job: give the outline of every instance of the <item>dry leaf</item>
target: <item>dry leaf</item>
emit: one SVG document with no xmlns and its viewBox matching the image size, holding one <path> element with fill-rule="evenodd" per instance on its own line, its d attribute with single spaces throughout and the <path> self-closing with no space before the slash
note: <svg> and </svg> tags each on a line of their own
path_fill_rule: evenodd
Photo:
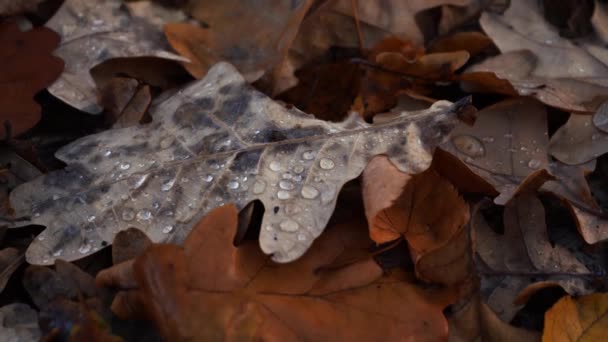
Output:
<svg viewBox="0 0 608 342">
<path fill-rule="evenodd" d="M 138 229 L 134 228 L 130 228 L 119 232 L 116 235 L 112 245 L 112 264 L 118 264 L 135 258 L 146 250 L 153 242 L 147 237 L 145 233 Z"/>
<path fill-rule="evenodd" d="M 24 261 L 24 254 L 15 248 L 8 247 L 0 250 L 0 291 L 1 293 L 4 289 L 11 276 L 15 271 Z"/>
<path fill-rule="evenodd" d="M 5 22 L 0 25 L 0 84 L 0 135 L 0 140 L 11 138 L 20 134 L 34 126 L 40 119 L 40 106 L 32 99 L 35 94 L 49 85 L 60 75 L 64 65 L 62 59 L 50 55 L 59 45 L 59 36 L 54 32 L 46 28 L 37 28 L 22 33 L 17 24 L 12 22 Z"/>
<path fill-rule="evenodd" d="M 434 53 L 462 51 L 467 51 L 470 56 L 474 56 L 482 52 L 492 46 L 492 41 L 484 33 L 473 31 L 468 32 L 458 32 L 442 37 L 433 42 L 428 49 L 428 53 Z"/>
<path fill-rule="evenodd" d="M 170 97 L 150 111 L 154 122 L 147 125 L 107 131 L 83 138 L 58 150 L 57 157 L 70 165 L 66 169 L 54 172 L 20 186 L 11 193 L 11 202 L 18 216 L 29 216 L 33 222 L 48 227 L 29 248 L 26 257 L 31 264 L 50 264 L 55 259 L 75 260 L 92 253 L 111 242 L 116 232 L 133 226 L 141 229 L 154 241 L 182 241 L 196 220 L 215 207 L 227 203 L 235 203 L 239 209 L 258 198 L 266 207 L 259 243 L 266 254 L 272 254 L 275 261 L 288 262 L 300 257 L 321 233 L 332 214 L 338 192 L 346 182 L 359 176 L 370 158 L 385 153 L 402 172 L 419 173 L 430 166 L 434 146 L 443 141 L 457 121 L 457 116 L 469 106 L 466 99 L 455 104 L 440 100 L 427 110 L 403 114 L 391 121 L 376 125 L 367 124 L 355 114 L 342 123 L 330 123 L 318 120 L 296 109 L 286 109 L 250 88 L 232 66 L 222 62 L 210 70 L 207 77 Z"/>
<path fill-rule="evenodd" d="M 61 34 L 61 44 L 55 54 L 66 61 L 65 71 L 61 76 L 49 89 L 51 93 L 67 103 L 81 110 L 92 113 L 97 113 L 101 111 L 101 107 L 97 103 L 97 91 L 95 83 L 89 72 L 95 65 L 112 58 L 150 56 L 178 60 L 184 59 L 168 51 L 168 45 L 159 29 L 145 18 L 131 16 L 120 0 L 109 0 L 97 2 L 82 0 L 66 0 L 52 18 L 45 25 Z"/>
<path fill-rule="evenodd" d="M 566 296 L 559 300 L 545 315 L 545 324 L 543 332 L 542 341 L 547 342 L 557 341 L 557 342 L 574 340 L 584 342 L 601 341 L 605 339 L 608 334 L 608 294 L 604 293 L 597 293 L 577 298 Z"/>
<path fill-rule="evenodd" d="M 418 278 L 426 281 L 451 285 L 462 283 L 472 275 L 472 266 L 470 257 L 468 235 L 464 227 L 469 219 L 468 205 L 459 195 L 455 188 L 432 168 L 418 175 L 411 176 L 398 170 L 386 157 L 376 157 L 370 162 L 363 175 L 363 196 L 370 229 L 370 236 L 378 245 L 404 236 L 408 243 Z"/>
<path fill-rule="evenodd" d="M 140 84 L 136 79 L 121 77 L 116 77 L 111 80 L 101 91 L 100 105 L 106 109 L 107 116 L 107 120 L 113 124 L 113 128 L 122 128 L 136 125 L 141 122 L 152 100 L 149 86 Z"/>
<path fill-rule="evenodd" d="M 482 278 L 482 293 L 485 293 L 487 303 L 498 315 L 503 320 L 508 322 L 512 319 L 521 303 L 515 303 L 516 297 L 529 286 L 542 281 L 546 284 L 558 285 L 571 294 L 583 294 L 593 292 L 592 283 L 593 273 L 562 245 L 553 246 L 546 231 L 545 212 L 542 203 L 534 194 L 524 193 L 516 197 L 507 204 L 504 211 L 504 233 L 498 233 L 489 226 L 480 209 L 476 210 L 471 223 L 473 231 L 475 251 L 480 259 L 479 271 Z"/>
<path fill-rule="evenodd" d="M 19 303 L 14 303 L 0 307 L 0 322 L 2 322 L 0 329 L 0 339 L 4 341 L 36 341 L 42 336 L 38 324 L 38 313 L 27 304 Z"/>
<path fill-rule="evenodd" d="M 343 252 L 369 244 L 358 216 L 327 231 L 304 257 L 288 265 L 273 264 L 252 241 L 235 248 L 232 243 L 237 226 L 237 209 L 233 206 L 224 206 L 213 211 L 200 222 L 186 241 L 183 248 L 172 245 L 154 245 L 134 262 L 133 272 L 139 288 L 118 295 L 113 306 L 115 313 L 125 315 L 132 308 L 143 307 L 149 317 L 157 323 L 164 336 L 170 340 L 244 339 L 273 340 L 388 340 L 408 338 L 422 341 L 444 339 L 447 335 L 447 323 L 441 312 L 449 297 L 445 291 L 424 290 L 413 285 L 398 271 L 387 277 L 382 277 L 382 270 L 371 258 L 340 266 L 331 267 Z M 120 286 L 123 281 L 130 283 L 132 275 L 117 279 L 113 274 L 115 267 L 100 273 L 97 278 L 98 284 Z M 171 311 L 171 319 L 167 319 L 166 311 Z"/>
<path fill-rule="evenodd" d="M 584 163 L 599 157 L 600 155 L 608 152 L 608 133 L 599 130 L 592 122 L 593 117 L 589 115 L 578 115 L 572 114 L 565 125 L 559 128 L 551 138 L 549 145 L 549 153 L 562 162 L 571 165 L 575 165 Z"/>
</svg>

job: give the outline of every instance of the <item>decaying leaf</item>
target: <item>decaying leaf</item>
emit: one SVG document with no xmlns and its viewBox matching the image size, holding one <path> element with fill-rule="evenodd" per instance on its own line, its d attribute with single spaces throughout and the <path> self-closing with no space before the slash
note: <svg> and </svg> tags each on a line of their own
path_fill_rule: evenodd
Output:
<svg viewBox="0 0 608 342">
<path fill-rule="evenodd" d="M 113 128 L 120 128 L 132 126 L 141 122 L 151 102 L 152 98 L 149 85 L 141 84 L 136 79 L 123 77 L 115 77 L 101 89 L 100 105 L 106 109 L 107 117 L 107 121 L 113 123 Z"/>
<path fill-rule="evenodd" d="M 593 117 L 589 115 L 578 115 L 572 114 L 565 125 L 559 128 L 551 138 L 549 145 L 549 153 L 562 162 L 571 165 L 575 165 L 584 163 L 599 157 L 600 155 L 608 152 L 608 133 L 602 131 L 595 126 L 593 122 Z"/>
<path fill-rule="evenodd" d="M 382 156 L 374 158 L 364 172 L 363 183 L 364 200 L 371 238 L 378 243 L 384 243 L 403 236 L 407 241 L 415 265 L 417 277 L 425 281 L 453 285 L 463 282 L 472 275 L 472 265 L 469 250 L 470 246 L 465 226 L 469 219 L 468 205 L 459 195 L 457 190 L 432 168 L 420 174 L 412 176 L 401 172 L 386 158 Z"/>
<path fill-rule="evenodd" d="M 330 123 L 318 120 L 296 109 L 286 109 L 250 88 L 230 64 L 221 63 L 210 70 L 207 77 L 182 90 L 150 111 L 154 124 L 107 131 L 86 137 L 59 150 L 56 156 L 70 165 L 66 169 L 48 174 L 32 182 L 22 185 L 11 193 L 11 202 L 18 216 L 30 216 L 32 221 L 48 227 L 28 249 L 27 260 L 35 264 L 50 264 L 55 259 L 75 260 L 89 254 L 110 243 L 117 232 L 132 226 L 142 229 L 153 241 L 182 241 L 196 220 L 215 207 L 227 203 L 234 203 L 240 208 L 257 199 L 264 203 L 265 210 L 260 237 L 261 249 L 279 262 L 290 262 L 302 255 L 323 230 L 332 213 L 338 192 L 344 183 L 358 176 L 371 157 L 385 153 L 401 171 L 413 174 L 425 170 L 431 163 L 434 146 L 442 142 L 456 123 L 458 114 L 469 105 L 466 100 L 453 104 L 441 100 L 425 111 L 404 113 L 394 120 L 376 125 L 367 124 L 355 114 L 342 123 Z"/>
<path fill-rule="evenodd" d="M 18 303 L 14 303 L 0 307 L 0 322 L 2 322 L 0 328 L 0 339 L 3 341 L 36 341 L 42 336 L 38 324 L 38 313 L 27 304 Z"/>
<path fill-rule="evenodd" d="M 32 99 L 35 94 L 49 85 L 60 75 L 64 65 L 62 59 L 50 55 L 59 45 L 59 36 L 54 32 L 46 28 L 37 28 L 22 33 L 15 22 L 2 22 L 0 26 L 0 85 L 0 139 L 11 138 L 6 135 L 16 136 L 33 127 L 40 119 L 40 106 Z"/>
<path fill-rule="evenodd" d="M 505 321 L 510 321 L 522 303 L 515 303 L 516 296 L 529 286 L 541 281 L 548 286 L 549 283 L 563 287 L 570 294 L 586 294 L 593 290 L 592 281 L 593 273 L 570 252 L 562 246 L 558 245 L 553 246 L 546 231 L 545 212 L 542 203 L 534 194 L 524 193 L 516 197 L 507 204 L 504 211 L 504 230 L 502 234 L 492 229 L 486 221 L 481 210 L 477 210 L 472 220 L 475 251 L 480 259 L 479 267 L 482 278 L 482 291 L 489 306 Z"/>
<path fill-rule="evenodd" d="M 409 338 L 422 341 L 444 339 L 447 335 L 447 323 L 441 311 L 450 299 L 449 291 L 425 290 L 415 286 L 399 271 L 383 278 L 381 269 L 369 256 L 365 259 L 341 265 L 334 264 L 345 251 L 360 249 L 369 244 L 361 215 L 355 215 L 349 220 L 331 228 L 314 244 L 309 253 L 293 263 L 281 265 L 271 262 L 252 241 L 235 248 L 232 243 L 237 226 L 237 210 L 233 205 L 228 205 L 213 210 L 199 222 L 182 247 L 171 245 L 154 245 L 134 261 L 131 273 L 114 274 L 116 267 L 101 272 L 96 279 L 99 285 L 126 287 L 115 299 L 113 307 L 116 314 L 123 316 L 137 309 L 156 322 L 164 336 L 170 340 L 230 340 L 234 339 L 255 340 L 388 340 Z M 134 278 L 137 288 L 130 287 Z M 167 319 L 166 312 L 171 312 L 171 319 Z"/>
<path fill-rule="evenodd" d="M 608 334 L 608 294 L 604 293 L 597 293 L 577 298 L 566 296 L 559 300 L 545 315 L 545 324 L 543 332 L 542 341 L 546 342 L 553 341 L 570 341 L 574 340 L 583 342 L 600 341 L 606 338 Z"/>
<path fill-rule="evenodd" d="M 9 279 L 14 272 L 24 261 L 24 254 L 15 248 L 8 247 L 0 250 L 0 292 L 3 291 Z"/>
<path fill-rule="evenodd" d="M 65 71 L 60 77 L 49 89 L 52 94 L 78 109 L 92 113 L 97 113 L 101 111 L 101 107 L 97 103 L 97 92 L 95 83 L 89 72 L 92 67 L 111 58 L 150 56 L 184 61 L 183 58 L 168 51 L 169 47 L 161 31 L 152 23 L 143 18 L 130 15 L 128 11 L 120 0 L 111 0 L 95 2 L 83 0 L 66 0 L 53 17 L 47 22 L 46 26 L 61 34 L 61 44 L 55 54 L 64 59 L 66 63 Z"/>
</svg>

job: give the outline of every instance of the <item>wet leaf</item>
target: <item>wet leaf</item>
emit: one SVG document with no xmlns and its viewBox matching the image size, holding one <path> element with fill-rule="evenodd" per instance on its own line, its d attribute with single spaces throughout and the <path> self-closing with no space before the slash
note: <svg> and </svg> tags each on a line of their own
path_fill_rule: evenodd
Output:
<svg viewBox="0 0 608 342">
<path fill-rule="evenodd" d="M 34 341 L 39 339 L 41 335 L 38 325 L 38 313 L 27 304 L 19 303 L 12 303 L 4 306 L 0 308 L 0 321 L 2 324 L 0 327 L 0 339 L 4 341 Z"/>
<path fill-rule="evenodd" d="M 593 292 L 592 279 L 594 274 L 570 252 L 561 245 L 552 245 L 546 229 L 545 218 L 545 211 L 541 202 L 534 194 L 524 193 L 516 197 L 507 204 L 504 211 L 504 233 L 500 233 L 490 227 L 481 210 L 476 210 L 471 223 L 473 231 L 475 251 L 480 261 L 478 267 L 482 280 L 482 293 L 485 293 L 487 303 L 501 319 L 508 322 L 512 319 L 521 304 L 515 301 L 516 297 L 527 288 L 539 282 L 544 282 L 544 286 L 557 285 L 573 295 Z"/>
<path fill-rule="evenodd" d="M 99 113 L 101 109 L 97 102 L 97 91 L 95 83 L 89 72 L 94 66 L 111 58 L 148 56 L 179 60 L 184 59 L 168 51 L 169 47 L 161 31 L 152 23 L 145 18 L 132 16 L 120 0 L 111 0 L 99 2 L 94 2 L 83 0 L 66 0 L 53 17 L 45 25 L 61 34 L 61 44 L 55 54 L 64 59 L 66 64 L 64 73 L 60 77 L 49 89 L 52 94 L 78 109 L 92 113 Z"/>
<path fill-rule="evenodd" d="M 584 163 L 599 157 L 600 155 L 608 152 L 608 133 L 599 130 L 592 122 L 593 117 L 589 115 L 578 115 L 572 114 L 565 125 L 559 128 L 551 138 L 549 145 L 549 153 L 562 162 L 571 165 L 575 165 Z"/>
<path fill-rule="evenodd" d="M 597 293 L 577 298 L 566 296 L 559 300 L 545 315 L 545 324 L 543 332 L 542 341 L 602 341 L 608 333 L 608 294 L 604 293 Z"/>
<path fill-rule="evenodd" d="M 334 265 L 344 252 L 360 249 L 369 243 L 359 215 L 328 230 L 301 259 L 286 265 L 273 264 L 252 241 L 235 248 L 232 243 L 237 226 L 237 209 L 233 206 L 224 206 L 216 209 L 199 222 L 182 247 L 171 245 L 155 245 L 135 260 L 131 275 L 115 277 L 113 268 L 101 272 L 97 278 L 98 284 L 120 286 L 125 282 L 129 284 L 135 279 L 139 287 L 117 295 L 113 308 L 120 317 L 134 308 L 144 308 L 147 317 L 154 319 L 165 337 L 170 340 L 191 339 L 240 339 L 281 340 L 290 339 L 355 340 L 412 338 L 418 340 L 438 340 L 447 336 L 447 323 L 441 312 L 449 297 L 445 291 L 425 290 L 415 286 L 399 271 L 383 278 L 381 269 L 370 257 L 356 262 Z M 172 319 L 165 319 L 168 308 Z"/>
<path fill-rule="evenodd" d="M 386 154 L 402 172 L 419 173 L 430 165 L 434 147 L 443 140 L 456 123 L 458 114 L 469 106 L 466 100 L 453 104 L 441 100 L 427 110 L 408 113 L 383 124 L 369 125 L 355 115 L 341 123 L 330 123 L 318 120 L 295 109 L 286 109 L 250 88 L 232 66 L 222 63 L 210 70 L 206 78 L 182 90 L 150 111 L 154 124 L 107 131 L 86 137 L 61 149 L 56 156 L 70 165 L 66 169 L 50 173 L 32 182 L 22 185 L 11 193 L 11 202 L 18 216 L 30 216 L 32 221 L 48 227 L 30 247 L 26 255 L 29 263 L 49 264 L 55 259 L 75 260 L 92 253 L 111 242 L 117 232 L 132 226 L 142 229 L 154 241 L 182 241 L 196 220 L 215 207 L 227 203 L 235 203 L 240 209 L 257 198 L 265 205 L 260 244 L 265 253 L 272 254 L 275 261 L 286 262 L 299 258 L 322 232 L 333 211 L 337 194 L 343 184 L 359 175 L 369 159 L 378 154 Z"/>
<path fill-rule="evenodd" d="M 593 116 L 593 124 L 600 130 L 606 133 L 608 133 L 608 102 L 606 102 L 601 105 Z"/>
<path fill-rule="evenodd" d="M 412 176 L 400 171 L 385 157 L 377 157 L 370 162 L 363 175 L 363 196 L 370 229 L 370 237 L 379 244 L 394 240 L 402 236 L 407 240 L 418 278 L 431 282 L 453 285 L 463 282 L 472 275 L 472 266 L 470 257 L 468 236 L 465 227 L 469 219 L 468 205 L 459 195 L 457 190 L 448 181 L 444 179 L 432 168 L 420 174 Z"/>
<path fill-rule="evenodd" d="M 15 22 L 5 22 L 0 25 L 0 77 L 0 129 L 0 139 L 10 138 L 7 133 L 11 135 L 10 137 L 19 135 L 32 127 L 40 120 L 40 107 L 33 99 L 34 95 L 51 84 L 60 75 L 64 65 L 62 59 L 50 55 L 59 45 L 59 39 L 58 34 L 47 28 L 37 28 L 22 33 Z"/>
</svg>

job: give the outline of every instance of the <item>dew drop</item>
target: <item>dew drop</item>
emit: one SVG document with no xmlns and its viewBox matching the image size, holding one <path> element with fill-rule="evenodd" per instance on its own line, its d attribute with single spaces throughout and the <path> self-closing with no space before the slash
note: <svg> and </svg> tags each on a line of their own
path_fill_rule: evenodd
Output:
<svg viewBox="0 0 608 342">
<path fill-rule="evenodd" d="M 137 189 L 143 185 L 148 178 L 149 176 L 149 174 L 146 174 L 142 175 L 136 175 L 129 179 L 129 181 L 128 181 L 131 188 L 132 189 Z"/>
<path fill-rule="evenodd" d="M 112 151 L 110 150 L 106 150 L 103 155 L 107 157 L 111 155 L 112 153 Z"/>
<path fill-rule="evenodd" d="M 290 220 L 284 220 L 286 221 L 282 221 L 279 226 L 280 226 L 281 230 L 288 232 L 294 232 L 298 230 L 299 226 L 299 225 L 296 221 Z"/>
<path fill-rule="evenodd" d="M 304 234 L 298 234 L 297 236 L 297 240 L 300 241 L 306 241 L 307 239 L 306 235 Z"/>
<path fill-rule="evenodd" d="M 264 181 L 260 180 L 256 180 L 253 185 L 252 191 L 254 194 L 258 194 L 263 193 L 266 187 L 266 183 Z"/>
<path fill-rule="evenodd" d="M 172 179 L 166 182 L 161 185 L 161 191 L 168 191 L 173 187 L 175 183 L 175 179 Z"/>
<path fill-rule="evenodd" d="M 134 219 L 135 218 L 135 214 L 133 210 L 131 209 L 124 209 L 122 213 L 122 219 L 125 221 L 130 221 Z"/>
<path fill-rule="evenodd" d="M 160 207 L 160 203 L 158 202 L 154 202 L 152 205 L 152 206 L 154 209 L 158 209 Z"/>
<path fill-rule="evenodd" d="M 61 197 L 57 194 L 54 194 L 52 197 L 53 200 L 57 200 Z"/>
<path fill-rule="evenodd" d="M 290 193 L 284 190 L 281 190 L 277 192 L 277 198 L 283 200 L 289 199 L 290 197 Z"/>
<path fill-rule="evenodd" d="M 214 163 L 210 165 L 210 168 L 217 170 L 221 168 L 221 166 L 219 164 L 215 163 Z"/>
<path fill-rule="evenodd" d="M 312 199 L 316 198 L 319 194 L 319 192 L 315 187 L 308 185 L 304 185 L 301 190 L 301 194 L 303 198 L 308 199 Z"/>
<path fill-rule="evenodd" d="M 483 137 L 482 140 L 482 141 L 487 143 L 491 143 L 495 141 L 494 137 L 488 136 L 487 137 Z"/>
<path fill-rule="evenodd" d="M 152 218 L 152 214 L 150 210 L 145 209 L 141 209 L 137 214 L 137 219 L 140 220 L 148 220 Z"/>
<path fill-rule="evenodd" d="M 293 171 L 298 174 L 302 173 L 304 171 L 304 167 L 301 165 L 296 165 L 295 167 L 294 165 Z"/>
<path fill-rule="evenodd" d="M 281 168 L 281 166 L 279 162 L 277 161 L 272 161 L 269 165 L 269 169 L 276 172 L 277 170 L 278 172 Z"/>
<path fill-rule="evenodd" d="M 459 135 L 452 138 L 452 142 L 455 147 L 462 153 L 471 157 L 482 157 L 485 153 L 485 149 L 483 144 L 480 140 L 475 137 L 468 135 Z"/>
<path fill-rule="evenodd" d="M 283 179 L 290 179 L 294 176 L 291 173 L 287 172 L 288 173 L 284 173 L 282 176 Z"/>
<path fill-rule="evenodd" d="M 38 236 L 37 239 L 37 240 L 41 241 L 45 240 L 45 238 L 42 234 Z"/>
<path fill-rule="evenodd" d="M 54 253 L 53 251 L 53 256 L 56 257 L 58 257 L 62 255 L 63 251 L 63 249 L 60 249 L 56 250 Z"/>
<path fill-rule="evenodd" d="M 232 190 L 238 189 L 240 185 L 239 182 L 235 181 L 231 181 L 227 183 L 227 187 L 230 189 L 234 189 Z"/>
<path fill-rule="evenodd" d="M 172 225 L 168 225 L 164 227 L 163 226 L 162 231 L 163 233 L 167 234 L 173 231 L 174 227 Z"/>
<path fill-rule="evenodd" d="M 527 164 L 529 168 L 534 169 L 538 169 L 541 165 L 541 161 L 536 159 L 533 159 L 529 160 L 528 164 Z"/>
<path fill-rule="evenodd" d="M 120 167 L 121 170 L 128 170 L 131 166 L 131 164 L 127 162 L 123 162 L 125 163 L 121 163 L 119 167 Z"/>
<path fill-rule="evenodd" d="M 88 222 L 92 222 L 96 220 L 96 216 L 92 215 L 88 217 L 87 220 Z"/>
<path fill-rule="evenodd" d="M 267 225 L 263 228 L 267 231 L 272 231 L 275 229 L 271 226 L 273 225 Z"/>
<path fill-rule="evenodd" d="M 40 212 L 36 212 L 32 215 L 35 217 L 40 217 L 41 215 L 41 213 Z"/>
<path fill-rule="evenodd" d="M 85 242 L 79 247 L 78 252 L 82 254 L 86 254 L 90 252 L 92 248 L 92 246 L 88 243 Z"/>
<path fill-rule="evenodd" d="M 293 180 L 297 182 L 300 182 L 302 180 L 302 176 L 301 175 L 297 175 L 293 177 Z"/>
<path fill-rule="evenodd" d="M 335 166 L 335 164 L 333 160 L 326 158 L 322 158 L 319 163 L 319 165 L 322 169 L 326 170 L 330 170 L 334 168 Z"/>
<path fill-rule="evenodd" d="M 209 182 L 213 181 L 214 177 L 211 175 L 207 175 L 203 177 L 203 179 L 205 182 Z"/>
<path fill-rule="evenodd" d="M 315 153 L 312 151 L 306 151 L 302 153 L 302 158 L 305 160 L 311 160 L 315 158 Z"/>
<path fill-rule="evenodd" d="M 285 180 L 283 180 L 279 182 L 279 186 L 281 189 L 288 190 L 293 190 L 295 187 L 293 183 L 289 181 Z"/>
</svg>

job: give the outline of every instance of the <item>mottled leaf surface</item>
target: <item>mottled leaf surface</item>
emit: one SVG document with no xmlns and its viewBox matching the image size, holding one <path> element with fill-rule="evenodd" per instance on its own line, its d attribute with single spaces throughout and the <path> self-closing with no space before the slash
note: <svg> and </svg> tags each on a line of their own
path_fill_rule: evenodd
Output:
<svg viewBox="0 0 608 342">
<path fill-rule="evenodd" d="M 26 255 L 31 264 L 51 264 L 56 257 L 74 261 L 110 243 L 117 232 L 134 226 L 142 230 L 154 241 L 183 241 L 193 224 L 213 208 L 231 202 L 239 208 L 254 200 L 260 200 L 265 208 L 260 237 L 261 249 L 279 262 L 288 262 L 300 257 L 321 233 L 333 212 L 338 192 L 347 181 L 359 176 L 370 158 L 383 153 L 402 171 L 412 174 L 421 172 L 430 166 L 434 147 L 444 140 L 457 121 L 457 114 L 464 104 L 439 101 L 423 112 L 405 112 L 391 121 L 370 126 L 356 115 L 341 123 L 332 123 L 319 120 L 296 109 L 287 109 L 251 88 L 230 64 L 220 63 L 211 69 L 205 79 L 195 82 L 150 110 L 154 123 L 108 131 L 85 137 L 59 150 L 56 156 L 68 164 L 65 169 L 53 172 L 21 186 L 11 193 L 11 202 L 18 216 L 31 216 L 31 222 L 48 227 L 30 247 Z"/>
<path fill-rule="evenodd" d="M 65 70 L 58 80 L 49 88 L 50 92 L 67 103 L 81 110 L 97 114 L 101 109 L 97 103 L 97 93 L 95 83 L 89 72 L 92 67 L 108 59 L 120 57 L 136 57 L 149 56 L 181 60 L 182 58 L 169 52 L 170 48 L 159 28 L 144 18 L 132 16 L 120 0 L 91 1 L 83 0 L 66 0 L 54 16 L 45 25 L 61 35 L 61 45 L 54 53 L 65 61 Z"/>
</svg>

